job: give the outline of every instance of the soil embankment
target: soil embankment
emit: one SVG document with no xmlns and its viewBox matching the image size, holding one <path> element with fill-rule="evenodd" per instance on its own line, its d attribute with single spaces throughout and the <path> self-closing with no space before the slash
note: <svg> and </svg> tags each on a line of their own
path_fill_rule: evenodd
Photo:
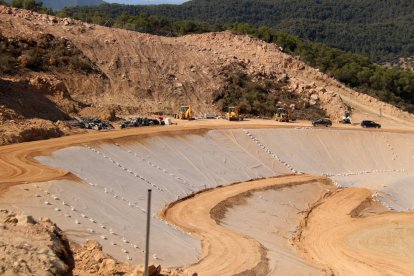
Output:
<svg viewBox="0 0 414 276">
<path fill-rule="evenodd" d="M 226 201 L 249 192 L 266 189 L 274 189 L 302 184 L 304 182 L 316 181 L 321 178 L 305 175 L 301 176 L 286 176 L 242 183 L 219 188 L 198 194 L 191 198 L 174 204 L 161 213 L 161 217 L 200 238 L 203 243 L 203 253 L 198 263 L 191 265 L 186 269 L 198 272 L 202 275 L 225 275 L 238 274 L 242 275 L 248 271 L 257 275 L 264 275 L 268 273 L 269 269 L 266 253 L 261 244 L 251 238 L 222 226 L 217 223 L 220 219 L 222 213 L 230 206 Z"/>
<path fill-rule="evenodd" d="M 356 216 L 355 210 L 373 194 L 371 190 L 357 188 L 347 188 L 325 199 L 313 209 L 309 216 L 303 224 L 303 228 L 295 243 L 306 257 L 325 268 L 330 273 L 337 275 L 347 274 L 352 275 L 411 275 L 414 269 L 413 262 L 413 255 L 414 241 L 413 237 L 414 225 L 414 213 L 397 213 L 389 212 L 363 217 Z"/>
</svg>

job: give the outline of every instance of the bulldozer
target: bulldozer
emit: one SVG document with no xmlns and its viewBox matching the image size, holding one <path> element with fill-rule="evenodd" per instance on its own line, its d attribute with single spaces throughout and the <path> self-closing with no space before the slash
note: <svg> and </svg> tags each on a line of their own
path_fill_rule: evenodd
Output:
<svg viewBox="0 0 414 276">
<path fill-rule="evenodd" d="M 290 115 L 289 111 L 284 108 L 277 108 L 275 113 L 273 117 L 273 118 L 275 121 L 284 122 L 288 122 L 292 121 L 291 115 Z"/>
<path fill-rule="evenodd" d="M 241 120 L 241 116 L 240 118 L 239 113 L 236 107 L 232 106 L 233 107 L 228 107 L 228 109 L 226 113 L 226 119 L 230 121 L 239 121 Z"/>
<path fill-rule="evenodd" d="M 178 119 L 187 120 L 191 120 L 193 119 L 193 115 L 192 108 L 190 105 L 184 105 L 180 106 L 180 109 L 176 115 L 175 113 L 175 118 Z"/>
</svg>

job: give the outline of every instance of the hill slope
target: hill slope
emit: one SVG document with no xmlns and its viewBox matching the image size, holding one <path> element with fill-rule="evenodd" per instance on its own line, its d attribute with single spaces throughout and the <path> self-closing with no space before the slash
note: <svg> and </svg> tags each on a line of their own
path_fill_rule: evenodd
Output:
<svg viewBox="0 0 414 276">
<path fill-rule="evenodd" d="M 246 36 L 239 36 L 227 32 L 192 35 L 176 38 L 154 36 L 120 29 L 114 29 L 82 23 L 71 19 L 63 19 L 0 6 L 0 33 L 9 45 L 19 45 L 23 49 L 16 59 L 19 66 L 26 65 L 24 70 L 0 74 L 0 121 L 4 124 L 13 120 L 41 119 L 50 121 L 63 120 L 78 114 L 91 114 L 96 116 L 115 113 L 120 115 L 133 113 L 148 114 L 152 112 L 169 110 L 175 112 L 182 103 L 192 104 L 196 114 L 219 112 L 223 103 L 219 100 L 234 87 L 248 92 L 246 100 L 251 100 L 251 109 L 261 102 L 248 97 L 262 95 L 267 86 L 276 104 L 290 107 L 294 98 L 293 106 L 307 114 L 309 105 L 320 108 L 333 119 L 340 117 L 350 107 L 377 115 L 380 109 L 384 117 L 399 121 L 412 121 L 413 116 L 394 107 L 362 94 L 356 92 L 289 55 L 280 51 L 277 45 L 268 43 Z M 38 64 L 32 60 L 48 63 L 45 67 L 30 69 L 29 65 Z M 47 106 L 40 108 L 41 104 L 25 104 L 28 99 L 35 99 Z M 43 52 L 44 45 L 56 45 L 51 52 Z"/>
<path fill-rule="evenodd" d="M 310 40 L 319 41 L 344 50 L 357 52 L 368 56 L 373 60 L 379 62 L 391 59 L 396 56 L 414 56 L 414 2 L 409 0 L 388 1 L 384 0 L 379 1 L 371 0 L 358 1 L 354 0 L 321 0 L 317 1 L 299 0 L 227 0 L 223 1 L 215 0 L 193 0 L 178 6 L 165 5 L 155 6 L 143 6 L 105 5 L 89 9 L 90 15 L 96 11 L 113 18 L 125 12 L 132 15 L 143 13 L 150 15 L 161 15 L 173 20 L 185 19 L 200 20 L 212 23 L 234 23 L 238 22 L 249 23 L 257 26 L 265 25 L 282 29 Z M 88 9 L 71 11 L 76 14 L 88 12 Z"/>
</svg>

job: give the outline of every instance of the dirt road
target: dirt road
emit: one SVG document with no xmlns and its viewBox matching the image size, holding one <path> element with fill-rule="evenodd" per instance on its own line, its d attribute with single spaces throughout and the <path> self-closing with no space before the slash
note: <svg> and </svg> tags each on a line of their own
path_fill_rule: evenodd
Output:
<svg viewBox="0 0 414 276">
<path fill-rule="evenodd" d="M 216 189 L 201 193 L 188 200 L 181 201 L 175 204 L 161 212 L 161 216 L 169 222 L 178 226 L 182 229 L 193 234 L 201 239 L 203 243 L 203 252 L 202 257 L 199 262 L 188 267 L 187 270 L 191 271 L 195 271 L 201 275 L 236 275 L 240 273 L 247 274 L 247 270 L 254 275 L 266 275 L 268 269 L 265 251 L 258 242 L 248 237 L 217 224 L 215 217 L 225 211 L 226 205 L 224 202 L 230 198 L 234 197 L 249 191 L 260 190 L 266 188 L 278 188 L 302 184 L 306 182 L 321 180 L 323 178 L 306 175 L 291 175 L 286 176 L 241 183 Z M 219 210 L 215 207 L 219 205 Z"/>
<path fill-rule="evenodd" d="M 278 123 L 272 120 L 251 120 L 240 122 L 230 122 L 223 120 L 200 120 L 191 122 L 185 121 L 178 121 L 178 125 L 166 126 L 160 126 L 103 132 L 93 132 L 85 134 L 80 134 L 53 139 L 9 145 L 0 147 L 0 195 L 4 190 L 13 185 L 25 183 L 40 182 L 65 178 L 77 179 L 67 171 L 49 167 L 34 160 L 33 157 L 41 155 L 47 155 L 58 149 L 88 143 L 100 143 L 111 140 L 118 139 L 127 139 L 134 137 L 153 135 L 171 135 L 179 133 L 190 133 L 207 131 L 212 129 L 235 128 L 259 128 L 276 127 L 283 128 L 308 127 L 310 123 L 302 122 L 291 124 Z M 411 129 L 409 130 L 391 130 L 399 132 L 413 132 Z M 352 127 L 345 127 L 345 129 L 352 129 Z"/>
<path fill-rule="evenodd" d="M 306 222 L 306 226 L 296 242 L 297 247 L 302 250 L 303 254 L 335 275 L 411 275 L 414 270 L 414 213 L 397 213 L 389 212 L 363 218 L 359 217 L 359 212 L 369 205 L 369 199 L 373 191 L 357 188 L 347 188 L 323 200 L 321 204 L 314 209 Z"/>
</svg>

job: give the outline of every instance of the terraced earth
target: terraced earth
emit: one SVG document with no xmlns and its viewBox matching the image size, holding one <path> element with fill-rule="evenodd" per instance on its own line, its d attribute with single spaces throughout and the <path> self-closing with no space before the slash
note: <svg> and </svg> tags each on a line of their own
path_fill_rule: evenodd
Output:
<svg viewBox="0 0 414 276">
<path fill-rule="evenodd" d="M 105 251 L 121 260 L 141 264 L 143 256 L 146 210 L 146 190 L 153 189 L 151 256 L 154 261 L 166 266 L 182 266 L 201 275 L 296 274 L 383 274 L 409 274 L 412 269 L 412 242 L 414 197 L 412 183 L 414 176 L 414 132 L 409 129 L 401 130 L 367 131 L 351 127 L 344 129 L 311 128 L 298 124 L 287 127 L 271 121 L 252 121 L 241 123 L 195 121 L 174 126 L 156 127 L 87 134 L 1 147 L 1 189 L 0 207 L 51 218 L 63 229 L 70 239 L 80 242 L 90 239 L 99 240 Z"/>
</svg>

